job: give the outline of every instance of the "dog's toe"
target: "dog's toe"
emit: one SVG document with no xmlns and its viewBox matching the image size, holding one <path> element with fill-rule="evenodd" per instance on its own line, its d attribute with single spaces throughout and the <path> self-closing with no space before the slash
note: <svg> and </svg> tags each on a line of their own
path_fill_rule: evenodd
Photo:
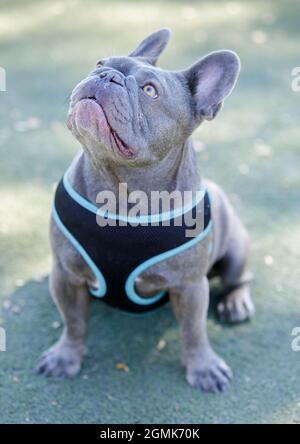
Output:
<svg viewBox="0 0 300 444">
<path fill-rule="evenodd" d="M 189 368 L 187 368 L 187 380 L 190 385 L 204 392 L 210 392 L 215 393 L 222 392 L 228 388 L 230 384 L 232 377 L 232 371 L 223 360 L 216 355 L 208 362 L 203 362 L 199 363 L 196 367 L 192 366 Z"/>
<path fill-rule="evenodd" d="M 41 374 L 48 377 L 73 377 L 80 371 L 82 358 L 80 353 L 75 349 L 58 344 L 56 344 L 47 351 L 43 353 L 35 369 L 36 373 Z"/>
<path fill-rule="evenodd" d="M 254 315 L 255 311 L 255 307 L 250 295 L 250 290 L 248 286 L 246 286 L 235 290 L 232 292 L 223 300 L 217 305 L 217 311 L 220 321 L 225 322 L 236 323 L 243 322 L 249 319 Z"/>
</svg>

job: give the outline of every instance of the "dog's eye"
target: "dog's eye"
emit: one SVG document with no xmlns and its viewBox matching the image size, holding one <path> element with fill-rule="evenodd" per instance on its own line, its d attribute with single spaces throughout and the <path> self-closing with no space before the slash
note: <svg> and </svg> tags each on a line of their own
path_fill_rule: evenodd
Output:
<svg viewBox="0 0 300 444">
<path fill-rule="evenodd" d="M 145 93 L 146 94 L 152 98 L 154 99 L 158 97 L 158 93 L 155 87 L 151 84 L 147 84 L 142 88 Z"/>
<path fill-rule="evenodd" d="M 103 60 L 99 60 L 96 65 L 98 67 L 100 67 L 104 65 L 104 61 Z"/>
</svg>

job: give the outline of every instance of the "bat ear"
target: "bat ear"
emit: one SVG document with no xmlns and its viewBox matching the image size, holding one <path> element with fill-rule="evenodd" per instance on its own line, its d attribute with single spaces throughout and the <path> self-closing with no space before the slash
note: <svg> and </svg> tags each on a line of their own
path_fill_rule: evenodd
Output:
<svg viewBox="0 0 300 444">
<path fill-rule="evenodd" d="M 162 52 L 165 48 L 169 40 L 170 36 L 170 30 L 167 28 L 163 28 L 151 34 L 142 41 L 134 51 L 129 54 L 130 57 L 139 57 L 146 58 L 148 62 L 154 65 L 156 64 L 158 58 Z"/>
<path fill-rule="evenodd" d="M 193 97 L 196 117 L 200 119 L 212 120 L 221 108 L 224 100 L 232 91 L 234 87 L 240 71 L 240 61 L 238 56 L 234 52 L 227 50 L 223 50 L 210 53 L 186 70 L 182 72 L 186 78 Z"/>
</svg>

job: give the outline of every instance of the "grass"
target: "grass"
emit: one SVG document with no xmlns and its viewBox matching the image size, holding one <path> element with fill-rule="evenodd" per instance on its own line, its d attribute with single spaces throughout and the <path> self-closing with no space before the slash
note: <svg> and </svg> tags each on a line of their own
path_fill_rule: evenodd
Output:
<svg viewBox="0 0 300 444">
<path fill-rule="evenodd" d="M 0 423 L 90 422 L 232 423 L 251 422 L 300 423 L 300 403 L 299 388 L 300 356 L 291 350 L 291 330 L 299 324 L 299 261 L 300 257 L 299 198 L 299 95 L 291 90 L 291 69 L 299 64 L 299 6 L 296 1 L 169 1 L 80 1 L 2 0 L 0 7 L 0 64 L 7 71 L 7 92 L 0 92 L 0 123 L 0 302 L 3 306 L 1 320 L 7 332 L 7 351 L 0 354 Z M 78 144 L 67 131 L 65 124 L 69 92 L 101 56 L 129 52 L 145 34 L 162 26 L 170 26 L 173 31 L 173 38 L 168 49 L 161 59 L 161 66 L 172 69 L 184 68 L 208 51 L 227 47 L 240 53 L 243 69 L 236 90 L 217 119 L 204 125 L 193 137 L 203 143 L 199 152 L 199 165 L 205 175 L 214 179 L 224 187 L 250 231 L 252 239 L 252 266 L 255 276 L 253 291 L 258 313 L 253 322 L 232 328 L 221 326 L 210 316 L 209 334 L 215 348 L 234 369 L 235 379 L 229 391 L 221 396 L 201 394 L 186 385 L 179 361 L 179 331 L 170 310 L 166 308 L 150 317 L 133 320 L 94 301 L 89 332 L 89 353 L 80 376 L 74 380 L 58 381 L 35 376 L 32 371 L 39 354 L 57 339 L 61 329 L 57 312 L 49 297 L 47 278 L 51 262 L 48 240 L 48 221 L 54 186 L 78 149 Z M 119 361 L 129 366 L 129 373 L 114 368 Z M 159 352 L 156 345 L 162 337 L 167 346 Z"/>
</svg>

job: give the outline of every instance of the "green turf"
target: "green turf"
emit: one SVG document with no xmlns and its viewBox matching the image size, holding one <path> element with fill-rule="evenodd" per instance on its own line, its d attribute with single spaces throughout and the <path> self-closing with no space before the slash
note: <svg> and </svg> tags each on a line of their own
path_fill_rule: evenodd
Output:
<svg viewBox="0 0 300 444">
<path fill-rule="evenodd" d="M 299 139 L 300 95 L 291 90 L 291 69 L 299 64 L 300 13 L 297 1 L 156 1 L 82 1 L 0 0 L 0 65 L 7 70 L 7 92 L 0 92 L 0 277 L 0 297 L 4 307 L 1 318 L 7 334 L 7 352 L 0 352 L 0 422 L 42 423 L 47 422 L 142 422 L 181 423 L 300 422 L 300 399 L 299 388 L 300 354 L 291 350 L 291 330 L 300 323 L 299 293 L 300 230 L 299 225 Z M 220 326 L 211 315 L 209 322 L 209 334 L 215 348 L 234 369 L 235 379 L 229 391 L 221 396 L 199 394 L 185 383 L 183 371 L 179 364 L 179 332 L 170 310 L 166 308 L 150 317 L 134 320 L 97 303 L 93 303 L 89 333 L 89 353 L 80 376 L 72 381 L 57 381 L 35 376 L 32 371 L 39 354 L 59 336 L 60 328 L 54 328 L 59 317 L 50 299 L 46 281 L 51 262 L 48 240 L 48 220 L 54 185 L 78 149 L 78 145 L 68 132 L 65 123 L 69 94 L 74 84 L 84 76 L 99 58 L 110 54 L 127 53 L 148 31 L 167 25 L 173 29 L 173 38 L 161 61 L 161 66 L 176 69 L 183 68 L 208 51 L 226 47 L 238 51 L 244 67 L 236 90 L 217 119 L 204 125 L 195 135 L 195 140 L 202 141 L 199 163 L 204 173 L 219 182 L 229 194 L 250 231 L 253 242 L 252 267 L 255 274 L 254 295 L 258 313 L 252 323 L 232 328 Z M 129 373 L 114 368 L 119 361 L 129 366 Z M 156 343 L 165 338 L 166 347 L 158 352 Z"/>
</svg>

